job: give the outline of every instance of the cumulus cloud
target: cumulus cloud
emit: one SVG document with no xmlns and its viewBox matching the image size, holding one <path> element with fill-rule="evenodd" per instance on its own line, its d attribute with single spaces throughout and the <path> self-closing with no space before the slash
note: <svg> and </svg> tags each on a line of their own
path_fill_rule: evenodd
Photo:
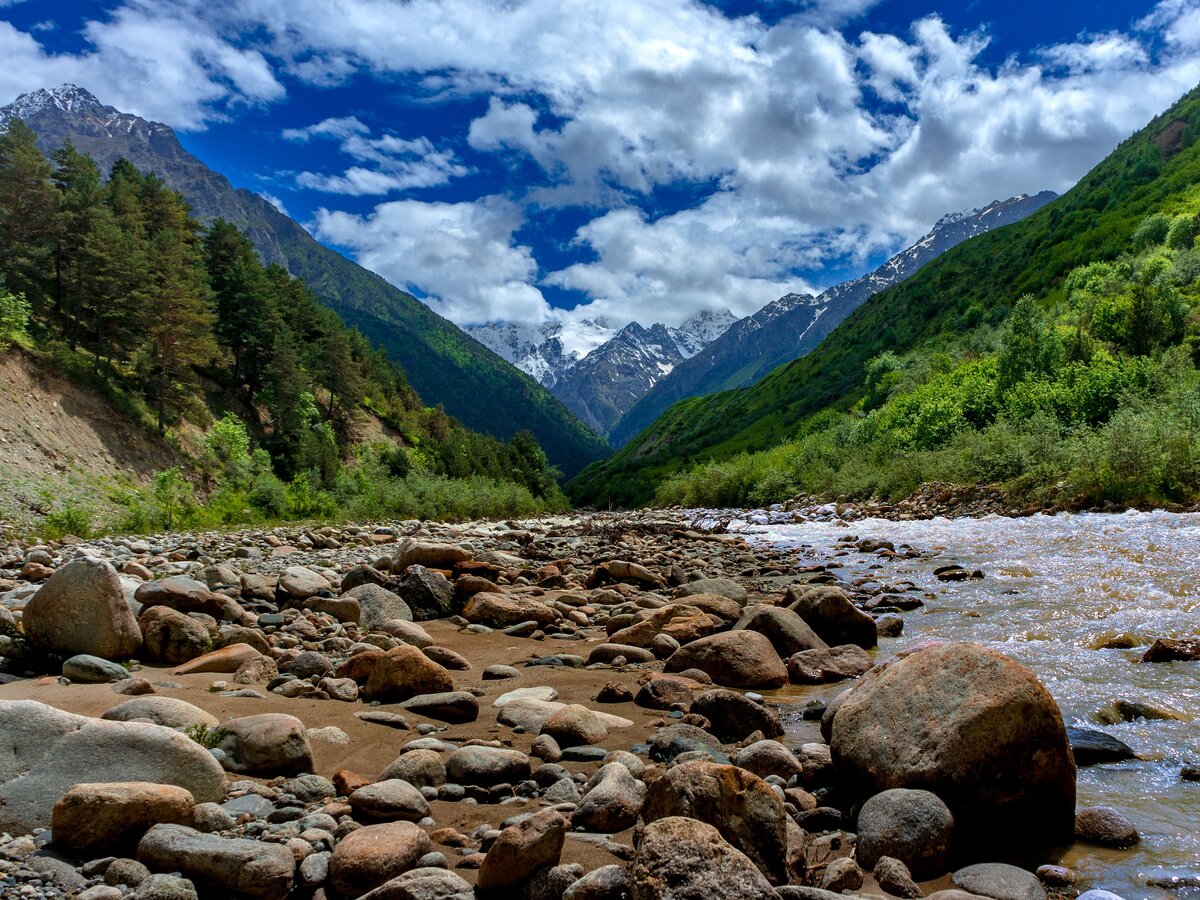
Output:
<svg viewBox="0 0 1200 900">
<path fill-rule="evenodd" d="M 341 152 L 362 164 L 351 166 L 343 174 L 333 175 L 306 171 L 299 174 L 296 180 L 299 186 L 323 192 L 358 196 L 387 194 L 410 189 L 436 187 L 468 174 L 472 171 L 460 162 L 453 152 L 436 149 L 427 138 L 404 139 L 390 134 L 372 138 L 371 128 L 356 118 L 352 116 L 331 118 L 307 127 L 283 130 L 285 140 L 306 141 L 316 138 L 330 138 L 339 141 Z"/>
</svg>

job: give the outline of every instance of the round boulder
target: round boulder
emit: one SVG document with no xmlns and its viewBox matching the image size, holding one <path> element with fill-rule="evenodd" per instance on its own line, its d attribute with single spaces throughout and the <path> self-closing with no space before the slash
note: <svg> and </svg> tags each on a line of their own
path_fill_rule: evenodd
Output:
<svg viewBox="0 0 1200 900">
<path fill-rule="evenodd" d="M 87 654 L 111 660 L 130 658 L 141 648 L 142 636 L 115 569 L 107 562 L 89 557 L 80 557 L 59 568 L 27 603 L 22 615 L 22 626 L 29 643 L 36 648 L 65 656 Z"/>
<path fill-rule="evenodd" d="M 700 638 L 678 649 L 666 661 L 665 672 L 680 672 L 694 667 L 709 675 L 715 683 L 730 687 L 755 688 L 775 688 L 783 686 L 788 680 L 787 669 L 767 637 L 755 631 L 731 631 Z"/>
<path fill-rule="evenodd" d="M 954 821 L 949 808 L 935 795 L 925 790 L 893 789 L 875 795 L 864 804 L 858 817 L 856 858 L 861 866 L 870 870 L 885 856 L 898 859 L 906 865 L 917 880 L 928 880 L 946 873 L 949 867 Z"/>
</svg>

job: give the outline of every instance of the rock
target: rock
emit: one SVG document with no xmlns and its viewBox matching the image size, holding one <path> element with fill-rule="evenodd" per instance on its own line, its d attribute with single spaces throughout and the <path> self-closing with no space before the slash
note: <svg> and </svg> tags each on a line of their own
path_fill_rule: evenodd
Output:
<svg viewBox="0 0 1200 900">
<path fill-rule="evenodd" d="M 137 622 L 143 638 L 146 657 L 150 660 L 173 665 L 179 665 L 204 654 L 212 650 L 212 640 L 208 630 L 199 621 L 166 606 L 154 606 L 144 611 Z"/>
<path fill-rule="evenodd" d="M 406 752 L 391 762 L 380 775 L 380 780 L 399 779 L 410 784 L 415 788 L 436 787 L 446 783 L 447 773 L 440 754 L 432 750 L 417 749 Z"/>
<path fill-rule="evenodd" d="M 712 723 L 708 730 L 715 734 L 722 742 L 731 743 L 740 741 L 757 731 L 770 738 L 783 735 L 783 729 L 776 714 L 764 705 L 734 691 L 719 688 L 705 691 L 696 696 L 690 708 L 691 713 L 705 717 Z"/>
<path fill-rule="evenodd" d="M 398 618 L 386 621 L 376 626 L 376 630 L 418 648 L 424 648 L 434 644 L 433 640 L 423 628 L 415 623 Z"/>
<path fill-rule="evenodd" d="M 198 894 L 193 884 L 190 880 L 173 875 L 163 874 L 155 874 L 150 876 L 137 887 L 130 897 L 134 900 L 198 900 Z"/>
<path fill-rule="evenodd" d="M 199 802 L 223 800 L 225 793 L 225 776 L 220 766 L 208 751 L 174 730 L 146 723 L 106 721 L 70 714 L 34 701 L 0 701 L 0 734 L 4 735 L 5 752 L 0 757 L 0 830 L 21 835 L 50 824 L 54 803 L 78 782 L 82 773 L 96 782 L 146 782 L 183 787 Z"/>
<path fill-rule="evenodd" d="M 266 684 L 275 679 L 279 674 L 277 665 L 271 657 L 259 655 L 249 659 L 238 667 L 232 679 L 235 684 L 251 685 L 256 684 Z"/>
<path fill-rule="evenodd" d="M 1138 758 L 1133 750 L 1125 743 L 1103 732 L 1091 729 L 1067 726 L 1066 730 L 1076 765 L 1081 767 Z"/>
<path fill-rule="evenodd" d="M 1126 722 L 1132 722 L 1142 719 L 1149 721 L 1179 720 L 1179 716 L 1170 711 L 1158 708 L 1142 702 L 1119 699 L 1111 702 L 1097 711 L 1095 715 L 1096 720 L 1102 724 L 1114 725 Z"/>
<path fill-rule="evenodd" d="M 1192 661 L 1200 660 L 1200 638 L 1171 639 L 1159 638 L 1143 653 L 1142 662 Z"/>
<path fill-rule="evenodd" d="M 952 879 L 955 886 L 970 893 L 995 900 L 1046 900 L 1046 893 L 1038 879 L 1031 873 L 1011 865 L 996 863 L 985 863 L 966 867 L 955 872 Z"/>
<path fill-rule="evenodd" d="M 365 584 L 372 584 L 377 586 L 386 587 L 393 582 L 390 576 L 374 566 L 364 564 L 356 566 L 343 576 L 340 585 L 343 596 L 355 588 Z"/>
<path fill-rule="evenodd" d="M 52 832 L 55 845 L 82 859 L 133 849 L 148 829 L 157 823 L 192 824 L 195 803 L 191 793 L 180 787 L 140 782 L 100 784 L 87 783 L 74 785 L 54 805 L 52 815 Z"/>
<path fill-rule="evenodd" d="M 429 805 L 417 788 L 403 780 L 391 778 L 358 789 L 350 795 L 349 802 L 358 819 L 376 822 L 383 821 L 418 821 L 429 814 Z"/>
<path fill-rule="evenodd" d="M 630 827 L 635 823 L 645 800 L 646 786 L 631 774 L 628 768 L 619 762 L 612 762 L 601 767 L 589 781 L 587 792 L 572 814 L 571 825 L 588 831 L 614 833 Z"/>
<path fill-rule="evenodd" d="M 624 866 L 612 864 L 593 869 L 569 886 L 562 896 L 562 900 L 629 900 L 633 887 L 628 871 Z"/>
<path fill-rule="evenodd" d="M 329 591 L 331 586 L 327 579 L 310 569 L 300 566 L 293 566 L 285 569 L 279 578 L 278 588 L 297 600 L 305 600 L 322 591 Z"/>
<path fill-rule="evenodd" d="M 634 699 L 635 704 L 645 708 L 667 710 L 679 705 L 685 711 L 689 709 L 693 700 L 693 690 L 700 686 L 686 678 L 654 673 L 646 683 L 642 685 Z"/>
<path fill-rule="evenodd" d="M 788 608 L 797 613 L 812 630 L 830 646 L 854 644 L 866 649 L 877 646 L 877 628 L 873 617 L 855 607 L 848 596 L 839 588 L 831 586 L 820 586 L 814 587 L 794 586 L 788 589 L 785 599 Z"/>
<path fill-rule="evenodd" d="M 677 672 L 694 667 L 705 672 L 718 684 L 731 687 L 756 688 L 778 688 L 787 682 L 787 669 L 764 634 L 751 631 L 721 633 L 698 639 L 674 652 L 666 662 L 665 671 Z"/>
<path fill-rule="evenodd" d="M 304 603 L 305 607 L 310 608 L 319 613 L 327 614 L 344 623 L 360 623 L 362 619 L 362 609 L 357 599 L 343 595 L 337 598 L 315 597 Z"/>
<path fill-rule="evenodd" d="M 111 708 L 100 717 L 105 720 L 125 722 L 130 721 L 144 721 L 174 729 L 184 729 L 197 724 L 212 728 L 218 726 L 220 720 L 200 708 L 177 698 L 162 696 L 145 696 L 126 701 Z"/>
<path fill-rule="evenodd" d="M 721 750 L 720 742 L 711 734 L 695 726 L 680 723 L 667 726 L 656 733 L 651 740 L 649 755 L 652 761 L 670 762 L 683 753 L 702 752 L 717 761 L 728 762 Z"/>
<path fill-rule="evenodd" d="M 786 780 L 802 772 L 802 766 L 793 753 L 777 740 L 760 740 L 740 749 L 734 758 L 734 763 L 739 767 L 749 771 L 761 778 L 765 778 L 769 775 L 775 775 Z"/>
<path fill-rule="evenodd" d="M 821 881 L 821 889 L 837 894 L 847 890 L 856 891 L 862 887 L 864 880 L 864 873 L 855 860 L 849 857 L 841 857 L 831 861 L 827 867 Z"/>
<path fill-rule="evenodd" d="M 752 630 L 763 634 L 768 638 L 780 657 L 786 659 L 801 651 L 827 648 L 826 644 L 805 622 L 798 614 L 789 609 L 760 604 L 748 606 L 732 630 Z"/>
<path fill-rule="evenodd" d="M 117 682 L 128 678 L 130 672 L 119 664 L 99 657 L 85 654 L 79 654 L 64 661 L 62 668 L 62 675 L 73 682 L 82 683 L 100 683 Z"/>
<path fill-rule="evenodd" d="M 469 883 L 456 874 L 442 868 L 416 868 L 388 881 L 379 887 L 363 896 L 360 900 L 474 900 L 474 891 Z"/>
<path fill-rule="evenodd" d="M 482 680 L 501 680 L 518 677 L 521 674 L 519 670 L 511 666 L 499 664 L 493 664 L 488 666 L 482 671 Z"/>
<path fill-rule="evenodd" d="M 802 651 L 793 655 L 787 662 L 789 677 L 793 683 L 816 684 L 835 682 L 858 677 L 870 670 L 874 665 L 867 653 L 859 646 L 851 644 L 827 649 L 818 649 Z"/>
<path fill-rule="evenodd" d="M 489 849 L 479 869 L 477 885 L 480 893 L 505 891 L 525 882 L 540 868 L 557 864 L 560 857 L 567 828 L 567 821 L 556 810 L 544 809 L 504 829 Z"/>
<path fill-rule="evenodd" d="M 429 568 L 452 569 L 456 564 L 470 559 L 470 552 L 457 545 L 416 540 L 409 538 L 398 546 L 393 559 L 392 571 L 402 573 L 411 565 L 418 565 Z"/>
<path fill-rule="evenodd" d="M 218 892 L 218 896 L 236 895 L 265 900 L 281 900 L 289 895 L 293 885 L 295 861 L 290 850 L 282 845 L 242 839 L 233 839 L 202 833 L 181 825 L 159 824 L 150 829 L 142 839 L 137 850 L 138 860 L 153 870 L 181 873 L 200 888 Z"/>
<path fill-rule="evenodd" d="M 406 644 L 391 649 L 377 660 L 362 693 L 366 699 L 393 702 L 405 700 L 417 695 L 454 692 L 454 684 L 448 671 L 430 659 L 416 647 Z"/>
<path fill-rule="evenodd" d="M 920 898 L 924 896 L 924 892 L 915 884 L 909 871 L 902 861 L 888 856 L 882 856 L 876 863 L 873 869 L 873 874 L 880 887 L 887 893 L 900 898 Z"/>
<path fill-rule="evenodd" d="M 899 859 L 918 880 L 930 880 L 946 873 L 948 869 L 954 829 L 954 819 L 949 809 L 936 795 L 924 790 L 894 789 L 881 792 L 867 800 L 859 813 L 857 830 L 858 838 L 856 857 L 862 866 L 872 870 L 883 856 Z"/>
<path fill-rule="evenodd" d="M 27 603 L 22 614 L 22 628 L 29 643 L 37 649 L 65 656 L 84 654 L 110 659 L 125 659 L 136 655 L 141 645 L 141 636 L 136 619 L 124 595 L 119 577 L 109 563 L 89 557 L 80 557 L 60 567 Z"/>
<path fill-rule="evenodd" d="M 298 653 L 283 670 L 301 679 L 307 680 L 315 676 L 322 677 L 329 674 L 333 671 L 333 666 L 325 655 L 317 651 L 308 650 Z"/>
<path fill-rule="evenodd" d="M 401 703 L 401 708 L 422 716 L 452 723 L 474 722 L 478 717 L 479 711 L 478 700 L 468 691 L 453 691 L 443 693 L 419 695 Z"/>
<path fill-rule="evenodd" d="M 234 622 L 244 625 L 254 625 L 254 617 L 249 615 L 233 598 L 211 591 L 204 583 L 185 576 L 175 576 L 143 584 L 136 589 L 134 599 L 142 605 L 142 612 L 154 606 L 165 606 L 183 613 L 203 613 L 216 619 Z"/>
<path fill-rule="evenodd" d="M 472 667 L 469 661 L 460 654 L 448 648 L 436 646 L 422 647 L 422 652 L 439 665 L 449 670 L 462 671 L 469 671 Z"/>
<path fill-rule="evenodd" d="M 653 653 L 641 647 L 614 643 L 604 643 L 592 648 L 587 660 L 589 665 L 597 663 L 610 663 L 618 657 L 623 657 L 627 663 L 644 663 L 653 662 L 655 658 Z"/>
<path fill-rule="evenodd" d="M 569 747 L 599 743 L 607 737 L 608 731 L 595 712 L 581 705 L 571 704 L 557 710 L 550 714 L 541 729 L 541 733 L 553 737 L 560 747 Z"/>
<path fill-rule="evenodd" d="M 288 714 L 266 713 L 232 719 L 222 723 L 223 736 L 219 745 L 225 756 L 226 767 L 233 772 L 267 776 L 290 775 L 313 772 L 312 752 L 302 721 Z"/>
<path fill-rule="evenodd" d="M 235 643 L 202 655 L 187 662 L 175 669 L 175 675 L 202 673 L 234 673 L 248 661 L 255 659 L 261 655 L 253 646 L 245 643 Z"/>
<path fill-rule="evenodd" d="M 447 777 L 457 784 L 488 786 L 501 783 L 516 783 L 529 778 L 531 770 L 529 758 L 519 751 L 485 746 L 467 746 L 454 751 L 446 760 Z"/>
<path fill-rule="evenodd" d="M 769 784 L 750 772 L 731 765 L 722 765 L 706 761 L 694 761 L 673 766 L 649 785 L 642 813 L 646 822 L 677 816 L 685 816 L 713 825 L 731 845 L 746 855 L 772 883 L 785 883 L 788 877 L 783 864 L 786 856 L 786 816 L 781 801 Z"/>
<path fill-rule="evenodd" d="M 676 590 L 675 596 L 682 598 L 698 595 L 711 594 L 727 598 L 740 604 L 745 603 L 748 595 L 746 589 L 732 579 L 724 578 L 703 578 L 683 585 Z"/>
<path fill-rule="evenodd" d="M 545 627 L 557 621 L 558 614 L 552 609 L 534 598 L 518 595 L 503 594 L 494 592 L 481 592 L 472 596 L 461 613 L 469 622 L 501 628 L 529 621 L 536 621 L 539 627 Z"/>
<path fill-rule="evenodd" d="M 400 581 L 397 590 L 413 612 L 413 618 L 422 621 L 444 618 L 456 613 L 453 584 L 441 573 L 414 566 Z"/>
<path fill-rule="evenodd" d="M 1058 706 L 1032 673 L 1002 654 L 970 644 L 954 643 L 929 646 L 870 671 L 841 701 L 832 720 L 830 748 L 838 771 L 860 794 L 869 795 L 893 788 L 917 788 L 935 792 L 954 813 L 957 840 L 967 856 L 983 851 L 996 852 L 1007 840 L 1015 851 L 1069 843 L 1074 831 L 1075 768 Z"/>
<path fill-rule="evenodd" d="M 413 868 L 418 859 L 430 851 L 432 845 L 426 833 L 411 822 L 393 822 L 362 827 L 345 836 L 335 847 L 330 863 L 330 879 L 336 890 L 346 897 L 359 897 Z"/>
<path fill-rule="evenodd" d="M 633 702 L 634 694 L 629 686 L 620 682 L 612 681 L 607 683 L 598 691 L 595 701 L 601 703 L 620 703 Z"/>
<path fill-rule="evenodd" d="M 1094 845 L 1122 849 L 1126 849 L 1140 843 L 1140 836 L 1134 824 L 1123 814 L 1114 808 L 1103 806 L 1093 806 L 1080 809 L 1076 815 L 1075 824 L 1075 836 L 1077 840 Z"/>
<path fill-rule="evenodd" d="M 633 900 L 777 900 L 778 896 L 761 872 L 745 855 L 723 840 L 716 828 L 703 822 L 683 817 L 668 817 L 648 824 L 642 834 L 630 873 Z"/>
</svg>

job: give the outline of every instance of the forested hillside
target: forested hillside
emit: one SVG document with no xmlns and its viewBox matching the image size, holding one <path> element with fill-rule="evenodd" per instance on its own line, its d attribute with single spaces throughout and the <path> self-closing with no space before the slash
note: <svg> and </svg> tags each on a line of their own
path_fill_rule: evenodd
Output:
<svg viewBox="0 0 1200 900">
<path fill-rule="evenodd" d="M 221 219 L 202 229 L 180 194 L 120 158 L 106 174 L 68 142 L 48 159 L 39 151 L 33 132 L 17 119 L 0 138 L 0 333 L 4 344 L 20 343 L 55 369 L 98 388 L 133 419 L 173 441 L 184 458 L 192 457 L 193 480 L 208 502 L 197 505 L 182 471 L 165 472 L 151 498 L 123 497 L 133 527 L 172 524 L 181 517 L 213 522 L 345 514 L 440 515 L 506 514 L 559 504 L 561 498 L 544 453 L 527 431 L 505 442 L 466 429 L 439 408 L 426 408 L 398 365 L 318 301 L 306 284 L 278 265 L 264 266 L 247 236 Z"/>
<path fill-rule="evenodd" d="M 680 402 L 611 459 L 589 468 L 571 485 L 574 498 L 581 502 L 630 504 L 649 501 L 663 482 L 687 466 L 767 450 L 824 428 L 825 417 L 848 412 L 870 396 L 871 379 L 888 353 L 910 362 L 923 357 L 937 358 L 945 347 L 966 347 L 961 353 L 984 353 L 994 347 L 995 334 L 1020 298 L 1031 294 L 1057 321 L 1067 301 L 1066 278 L 1079 267 L 1121 259 L 1135 247 L 1135 234 L 1149 216 L 1195 215 L 1200 181 L 1200 90 L 1194 90 L 1119 147 L 1068 193 L 1022 222 L 971 240 L 935 260 L 908 281 L 880 293 L 857 310 L 813 353 L 779 369 L 751 388 Z M 1186 296 L 1187 260 L 1177 272 L 1174 263 L 1150 278 L 1171 277 Z M 1147 355 L 1113 343 L 1105 331 L 1093 335 L 1106 353 Z M 1196 327 L 1194 306 L 1173 343 L 1192 341 Z M 1159 343 L 1149 353 L 1156 360 L 1166 345 Z M 950 349 L 951 363 L 961 351 Z"/>
</svg>

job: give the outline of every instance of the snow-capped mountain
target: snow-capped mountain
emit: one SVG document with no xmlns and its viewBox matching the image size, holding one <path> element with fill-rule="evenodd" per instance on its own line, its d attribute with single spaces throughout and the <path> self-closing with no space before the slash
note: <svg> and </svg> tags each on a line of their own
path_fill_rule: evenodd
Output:
<svg viewBox="0 0 1200 900">
<path fill-rule="evenodd" d="M 538 324 L 511 322 L 496 322 L 466 325 L 463 330 L 497 354 L 533 377 L 548 388 L 552 388 L 566 372 L 596 348 L 602 345 L 619 331 L 619 326 L 603 318 L 573 322 L 553 320 Z"/>
<path fill-rule="evenodd" d="M 865 276 L 831 287 L 817 296 L 788 293 L 752 315 L 736 322 L 702 351 L 680 364 L 642 397 L 609 432 L 610 442 L 621 447 L 678 400 L 753 384 L 779 366 L 807 354 L 869 297 L 908 278 L 931 260 L 971 237 L 1024 219 L 1058 196 L 1047 190 L 1034 196 L 1022 195 L 970 211 L 943 216 L 926 235 Z"/>
</svg>

